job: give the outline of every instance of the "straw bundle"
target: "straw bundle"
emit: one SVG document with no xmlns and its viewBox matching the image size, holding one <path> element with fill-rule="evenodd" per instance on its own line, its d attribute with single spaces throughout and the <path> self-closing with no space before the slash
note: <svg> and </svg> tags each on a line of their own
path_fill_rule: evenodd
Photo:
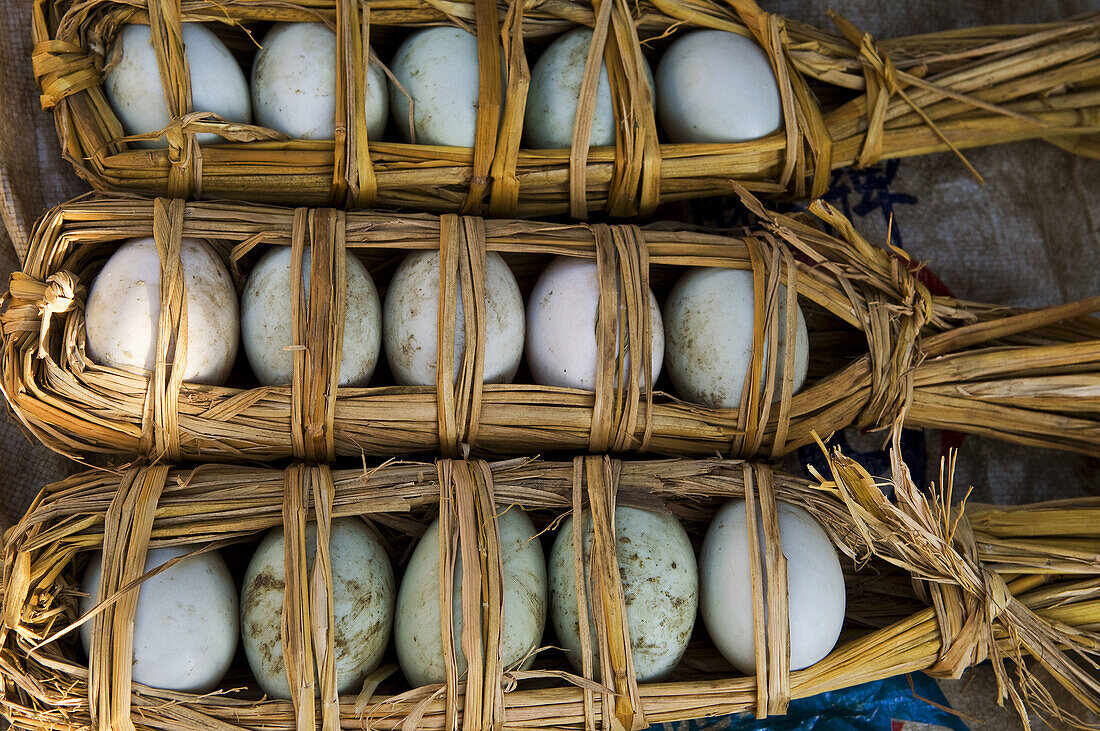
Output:
<svg viewBox="0 0 1100 731">
<path fill-rule="evenodd" d="M 816 484 L 751 463 L 725 460 L 621 462 L 598 456 L 578 457 L 573 463 L 440 461 L 436 464 L 389 464 L 367 471 L 292 464 L 283 471 L 210 464 L 189 470 L 134 466 L 122 473 L 89 472 L 45 488 L 21 522 L 5 537 L 3 621 L 0 637 L 1 705 L 18 728 L 48 729 L 99 727 L 265 729 L 366 727 L 378 729 L 509 728 L 642 728 L 651 723 L 744 711 L 763 715 L 783 713 L 789 700 L 919 669 L 949 677 L 986 658 L 992 659 L 1006 697 L 1025 715 L 1025 707 L 1071 721 L 1071 714 L 1052 705 L 1047 691 L 1024 659 L 1029 654 L 1091 711 L 1100 710 L 1100 687 L 1087 669 L 1100 649 L 1100 543 L 1096 540 L 1100 506 L 1093 500 L 965 512 L 949 507 L 949 488 L 927 501 L 895 461 L 897 504 L 888 502 L 863 468 L 839 454 L 831 455 L 832 479 Z M 184 546 L 198 552 L 249 541 L 276 525 L 295 535 L 306 520 L 316 520 L 319 556 L 334 517 L 359 515 L 392 537 L 392 555 L 400 557 L 409 535 L 439 513 L 444 526 L 443 566 L 461 549 L 464 571 L 475 573 L 461 599 L 464 622 L 460 637 L 449 633 L 451 610 L 443 608 L 445 645 L 452 658 L 461 641 L 471 671 L 447 684 L 409 689 L 388 665 L 368 678 L 359 697 L 316 696 L 308 679 L 296 702 L 263 699 L 250 675 L 232 670 L 215 694 L 197 696 L 132 685 L 129 648 L 96 642 L 87 667 L 73 645 L 80 567 L 90 551 L 102 549 L 116 576 L 140 576 L 148 547 Z M 615 504 L 671 511 L 699 536 L 717 505 L 738 496 L 764 515 L 766 555 L 754 568 L 754 586 L 761 587 L 757 607 L 757 668 L 755 677 L 740 676 L 716 655 L 700 631 L 669 682 L 639 685 L 633 677 L 622 593 L 595 589 L 619 584 L 612 517 Z M 497 514 L 507 505 L 521 505 L 539 525 L 551 525 L 564 514 L 591 507 L 597 539 L 592 561 L 591 607 L 602 617 L 591 653 L 601 656 L 602 675 L 580 677 L 565 671 L 561 655 L 546 647 L 530 672 L 504 668 L 488 649 L 500 631 L 500 565 L 470 557 L 492 555 Z M 786 621 L 779 622 L 782 591 L 776 501 L 794 502 L 812 512 L 850 562 L 848 628 L 831 654 L 806 670 L 788 671 Z M 306 590 L 289 570 L 283 626 L 284 657 L 304 659 L 294 677 L 313 679 L 312 658 L 333 660 L 332 633 L 318 635 L 301 619 L 328 606 L 333 585 L 328 563 L 317 562 Z M 95 632 L 132 622 L 134 580 L 101 589 L 96 609 L 79 619 L 95 623 Z M 441 571 L 442 587 L 452 587 L 453 575 Z M 299 543 L 297 560 L 304 565 L 306 545 Z M 333 668 L 317 667 L 318 678 Z"/>
<path fill-rule="evenodd" d="M 535 453 L 559 450 L 779 456 L 844 426 L 888 427 L 896 423 L 952 429 L 1100 455 L 1100 320 L 1089 314 L 1100 308 L 1100 297 L 1036 311 L 1018 311 L 934 296 L 917 279 L 913 262 L 867 243 L 838 211 L 820 202 L 811 209 L 844 238 L 826 234 L 801 218 L 771 214 L 746 197 L 760 218 L 760 228 L 737 237 L 659 227 L 567 225 L 460 217 L 272 208 L 253 205 L 108 198 L 63 204 L 39 221 L 24 272 L 13 274 L 3 316 L 3 390 L 16 416 L 42 443 L 64 454 L 135 453 L 170 459 L 267 460 L 289 456 L 331 462 L 335 457 L 441 451 L 446 455 Z M 266 247 L 289 246 L 299 267 L 311 251 L 310 292 L 295 286 L 286 295 L 296 305 L 295 376 L 290 387 L 256 387 L 251 374 L 240 372 L 228 388 L 182 383 L 171 376 L 184 351 L 183 277 L 169 259 L 181 236 L 207 239 L 222 250 L 238 277 Z M 482 385 L 486 325 L 483 307 L 467 307 L 462 323 L 466 346 L 461 360 L 453 359 L 457 301 L 482 302 L 486 251 L 509 256 L 523 287 L 552 254 L 595 259 L 602 288 L 595 332 L 599 354 L 594 392 L 522 383 Z M 661 299 L 685 266 L 725 267 L 752 271 L 755 278 L 755 348 L 739 409 L 710 408 L 675 399 L 649 380 L 649 307 L 642 305 L 651 286 Z M 410 250 L 441 250 L 437 386 L 337 388 L 343 321 L 339 308 L 344 251 L 357 253 L 383 288 L 394 262 Z M 84 353 L 84 292 L 107 256 L 128 237 L 155 236 L 162 257 L 161 318 L 155 371 L 101 366 Z M 806 387 L 792 395 L 794 338 L 778 338 L 780 284 L 807 312 L 813 366 Z M 628 360 L 641 364 L 647 380 L 622 376 Z M 393 383 L 380 367 L 373 384 Z"/>
<path fill-rule="evenodd" d="M 764 12 L 751 0 L 646 0 L 638 3 L 561 0 L 531 4 L 485 0 L 395 0 L 373 5 L 347 0 L 85 0 L 36 0 L 33 6 L 34 62 L 44 108 L 52 109 L 65 155 L 94 187 L 177 197 L 218 197 L 347 208 L 382 206 L 520 217 L 568 212 L 577 219 L 601 208 L 621 217 L 651 212 L 659 202 L 730 192 L 730 179 L 758 192 L 822 195 L 832 168 L 886 159 L 1039 137 L 1084 154 L 1097 154 L 1096 133 L 1100 127 L 1100 58 L 1096 53 L 1100 15 L 1040 25 L 962 29 L 879 42 L 838 16 L 836 31 L 822 30 Z M 181 22 L 208 22 L 228 37 L 247 69 L 257 39 L 269 21 L 322 21 L 337 32 L 337 100 L 334 141 L 290 140 L 267 128 L 231 123 L 192 107 Z M 658 133 L 652 97 L 641 70 L 642 55 L 652 55 L 681 34 L 700 27 L 727 30 L 754 39 L 767 53 L 780 87 L 784 127 L 760 140 L 729 144 L 668 144 Z M 448 23 L 477 32 L 482 71 L 475 147 L 454 148 L 367 139 L 364 106 L 367 42 L 387 50 L 404 31 Z M 530 77 L 527 52 L 541 48 L 552 36 L 582 25 L 595 29 L 571 149 L 527 150 L 520 139 Z M 152 150 L 133 146 L 108 103 L 101 85 L 107 52 L 120 24 L 151 24 L 160 77 L 174 122 L 160 133 L 168 149 Z M 607 62 L 618 132 L 614 147 L 589 147 L 600 62 Z M 199 145 L 196 133 L 219 133 L 229 144 Z"/>
</svg>

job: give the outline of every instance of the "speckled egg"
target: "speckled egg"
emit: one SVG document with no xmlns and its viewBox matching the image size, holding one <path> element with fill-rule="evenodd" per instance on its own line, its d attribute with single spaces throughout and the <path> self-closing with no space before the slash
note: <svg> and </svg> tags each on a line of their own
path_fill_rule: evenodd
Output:
<svg viewBox="0 0 1100 731">
<path fill-rule="evenodd" d="M 383 316 L 383 339 L 388 362 L 398 385 L 435 385 L 438 355 L 438 324 L 440 300 L 439 251 L 421 251 L 408 254 L 395 272 L 386 295 Z M 485 290 L 485 309 L 486 313 L 483 382 L 488 383 L 511 383 L 522 357 L 525 324 L 522 297 L 516 280 L 504 259 L 494 251 L 486 255 Z M 456 380 L 465 349 L 464 307 L 461 290 L 459 288 L 456 307 L 454 357 L 454 376 Z"/>
<path fill-rule="evenodd" d="M 160 314 L 160 262 L 154 238 L 128 240 L 113 253 L 93 281 L 85 309 L 86 345 L 93 362 L 107 366 L 130 366 L 151 371 L 155 364 L 155 354 Z M 220 258 L 209 245 L 195 239 L 182 239 L 181 254 L 187 308 L 185 382 L 217 385 L 224 383 L 232 368 L 237 352 L 239 329 L 236 293 L 228 271 Z M 174 346 L 168 354 L 168 363 L 174 359 Z"/>
<path fill-rule="evenodd" d="M 158 131 L 166 127 L 171 121 L 148 25 L 123 25 L 107 59 L 117 62 L 107 70 L 104 81 L 104 90 L 126 133 L 131 135 Z M 192 103 L 191 111 L 211 112 L 229 121 L 247 123 L 251 121 L 251 108 L 248 84 L 239 65 L 223 42 L 202 23 L 187 22 L 182 24 L 182 37 L 188 64 Z M 198 143 L 206 145 L 224 142 L 224 138 L 212 133 L 201 133 L 196 136 Z M 152 147 L 165 147 L 167 143 L 163 139 L 140 144 Z"/>
<path fill-rule="evenodd" d="M 528 364 L 536 384 L 594 390 L 597 362 L 596 319 L 600 297 L 596 262 L 591 260 L 561 256 L 555 259 L 543 270 L 532 291 L 528 302 L 526 351 Z M 649 296 L 651 331 L 651 372 L 654 383 L 661 370 L 664 353 L 664 333 L 660 309 L 651 290 Z M 644 382 L 639 373 L 639 381 Z"/>
<path fill-rule="evenodd" d="M 537 149 L 570 147 L 587 57 L 594 32 L 587 28 L 578 28 L 559 37 L 545 50 L 532 69 L 525 116 L 524 133 L 528 146 Z M 604 62 L 597 85 L 597 99 L 592 123 L 590 145 L 594 147 L 615 144 L 616 123 L 607 68 Z M 648 62 L 643 62 L 650 88 L 653 89 L 653 77 Z"/>
<path fill-rule="evenodd" d="M 752 40 L 735 33 L 717 30 L 698 30 L 683 35 L 666 50 L 659 62 L 656 76 L 657 108 L 660 121 L 670 140 L 677 143 L 710 143 L 746 141 L 762 137 L 779 129 L 782 124 L 781 100 L 778 86 L 769 60 L 763 49 Z"/>
<path fill-rule="evenodd" d="M 844 578 L 836 550 L 825 532 L 809 513 L 800 507 L 781 502 L 777 506 L 782 550 L 787 562 L 787 576 L 791 671 L 806 668 L 824 658 L 837 643 L 843 623 L 846 604 Z M 747 675 L 755 674 L 755 660 L 753 603 L 745 501 L 736 499 L 728 502 L 717 513 L 708 529 L 699 557 L 701 614 L 707 630 L 720 653 L 737 669 Z M 760 540 L 763 547 L 763 523 L 757 511 Z"/>
<path fill-rule="evenodd" d="M 249 275 L 241 300 L 241 330 L 245 353 L 260 384 L 276 386 L 288 386 L 293 376 L 293 352 L 286 349 L 293 345 L 292 315 L 294 303 L 291 294 L 291 251 L 289 246 L 275 246 L 261 258 Z M 344 326 L 338 386 L 366 386 L 376 366 L 381 345 L 381 308 L 378 294 L 370 274 L 356 256 L 348 252 L 346 256 L 346 285 Z M 303 257 L 302 290 L 308 304 L 311 256 L 307 250 Z"/>
<path fill-rule="evenodd" d="M 389 557 L 376 533 L 357 517 L 332 520 L 329 545 L 333 588 L 334 646 L 337 691 L 342 694 L 359 692 L 365 676 L 379 666 L 389 640 L 393 621 L 395 581 Z M 281 635 L 286 575 L 285 560 L 285 534 L 281 527 L 268 533 L 255 551 L 247 569 L 241 595 L 241 621 L 243 645 L 250 668 L 263 691 L 274 698 L 290 699 L 290 691 L 285 668 Z M 316 551 L 316 523 L 307 523 L 305 534 L 307 566 L 311 571 Z"/>
<path fill-rule="evenodd" d="M 235 655 L 238 632 L 238 599 L 235 585 L 224 560 L 215 550 L 183 560 L 140 584 L 133 624 L 133 681 L 155 688 L 190 693 L 205 693 L 214 689 L 225 674 Z M 96 552 L 84 572 L 81 590 L 85 595 L 79 602 L 82 615 L 96 607 L 102 571 L 102 553 Z M 144 567 L 146 573 L 191 551 L 193 546 L 149 549 Z M 88 621 L 80 627 L 80 636 L 85 652 L 89 651 L 92 643 L 95 621 Z"/>
<path fill-rule="evenodd" d="M 390 86 L 390 105 L 395 125 L 406 141 L 429 145 L 472 147 L 475 141 L 479 88 L 479 65 L 476 36 L 462 29 L 448 26 L 429 28 L 415 32 L 404 41 L 390 63 L 390 70 L 405 92 L 395 84 Z M 410 96 L 413 103 L 412 129 L 410 129 L 409 108 Z M 504 64 L 502 59 L 502 90 Z"/>
<path fill-rule="evenodd" d="M 616 555 L 624 599 L 635 674 L 640 683 L 661 680 L 674 669 L 687 647 L 694 625 L 698 603 L 698 577 L 695 557 L 687 533 L 674 516 L 627 507 L 616 507 L 615 513 Z M 551 618 L 558 637 L 573 667 L 579 671 L 582 666 L 574 559 L 573 516 L 562 522 L 550 555 L 549 569 Z M 599 659 L 591 596 L 588 592 L 587 599 L 594 677 L 598 678 Z M 593 538 L 590 513 L 584 514 L 586 528 L 583 545 L 586 583 L 590 581 L 590 556 Z"/>
<path fill-rule="evenodd" d="M 531 521 L 517 506 L 502 511 L 498 521 L 503 569 L 503 625 L 501 633 L 501 658 L 507 668 L 528 657 L 521 668 L 529 668 L 535 659 L 528 654 L 539 646 L 545 622 L 547 598 L 546 567 L 542 550 Z M 407 680 L 413 687 L 444 682 L 446 677 L 441 626 L 440 589 L 439 529 L 438 520 L 431 525 L 420 539 L 408 563 L 398 596 L 395 624 L 395 638 L 398 660 Z M 456 640 L 460 641 L 462 629 L 462 593 L 461 589 L 462 563 L 459 557 L 456 565 L 453 593 L 453 624 Z M 466 659 L 458 647 L 457 665 L 460 676 L 465 673 Z"/>
<path fill-rule="evenodd" d="M 751 271 L 716 268 L 692 268 L 682 276 L 673 288 L 665 305 L 664 320 L 667 333 L 665 362 L 671 379 L 680 397 L 688 401 L 718 408 L 736 408 L 740 405 L 742 390 L 749 371 L 753 349 L 754 311 L 754 285 Z M 809 357 L 809 340 L 805 318 L 799 305 L 796 316 L 793 392 L 797 392 L 805 382 Z M 786 344 L 786 287 L 779 288 L 777 366 L 774 399 L 780 398 L 784 366 L 783 355 Z"/>
<path fill-rule="evenodd" d="M 336 34 L 322 23 L 314 22 L 276 23 L 265 35 L 253 65 L 251 82 L 252 102 L 257 123 L 298 139 L 334 139 L 336 105 Z M 388 115 L 388 82 L 378 63 L 368 63 L 365 82 L 365 106 L 367 138 L 378 141 L 383 135 Z"/>
</svg>

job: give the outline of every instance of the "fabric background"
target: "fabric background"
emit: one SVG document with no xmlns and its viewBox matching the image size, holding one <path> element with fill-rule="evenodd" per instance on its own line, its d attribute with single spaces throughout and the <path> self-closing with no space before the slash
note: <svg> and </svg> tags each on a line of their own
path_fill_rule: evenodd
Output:
<svg viewBox="0 0 1100 731">
<path fill-rule="evenodd" d="M 980 186 L 950 153 L 880 165 L 868 174 L 840 174 L 834 181 L 833 200 L 849 209 L 860 230 L 874 242 L 883 242 L 889 213 L 894 213 L 894 240 L 916 258 L 924 260 L 957 297 L 1024 306 L 1053 304 L 1100 293 L 1100 162 L 1078 158 L 1038 141 L 967 152 L 967 156 L 987 180 Z M 30 61 L 29 0 L 0 0 L 0 212 L 6 231 L 0 229 L 0 275 L 15 269 L 35 219 L 47 208 L 88 189 L 61 158 L 51 116 L 40 111 Z M 759 0 L 766 9 L 829 28 L 827 10 L 833 8 L 876 37 L 922 33 L 959 26 L 1045 21 L 1099 9 L 1096 0 L 1037 0 L 1025 3 L 964 0 L 915 0 L 886 3 L 875 0 Z M 1096 460 L 969 437 L 961 444 L 956 485 L 975 485 L 974 500 L 1009 503 L 1100 493 Z M 0 418 L 0 508 L 9 520 L 20 516 L 39 487 L 81 468 L 32 443 L 11 419 Z M 1010 714 L 995 720 L 994 727 L 1010 727 Z M 978 717 L 992 722 L 994 711 L 984 706 Z M 953 703 L 966 701 L 957 690 L 947 692 Z"/>
</svg>

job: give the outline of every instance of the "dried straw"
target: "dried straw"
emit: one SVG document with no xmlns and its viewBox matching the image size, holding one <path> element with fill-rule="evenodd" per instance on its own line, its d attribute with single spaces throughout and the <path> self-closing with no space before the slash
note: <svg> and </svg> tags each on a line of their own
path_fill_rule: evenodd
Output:
<svg viewBox="0 0 1100 731">
<path fill-rule="evenodd" d="M 1030 655 L 1090 711 L 1100 710 L 1100 689 L 1089 668 L 1100 651 L 1100 554 L 1072 547 L 1094 535 L 1100 512 L 1095 500 L 1011 508 L 1007 524 L 1002 510 L 968 509 L 964 514 L 950 506 L 950 480 L 926 500 L 895 457 L 896 504 L 886 501 L 869 474 L 838 453 L 829 455 L 831 476 L 816 483 L 773 471 L 765 465 L 716 459 L 626 463 L 595 455 L 564 463 L 517 460 L 495 463 L 443 460 L 433 464 L 391 463 L 374 469 L 342 470 L 296 464 L 281 470 L 209 464 L 185 470 L 135 465 L 120 474 L 94 470 L 46 487 L 5 540 L 3 622 L 0 626 L 0 707 L 18 728 L 69 730 L 112 721 L 117 728 L 289 729 L 361 727 L 390 730 L 475 728 L 638 729 L 650 724 L 747 710 L 761 716 L 783 712 L 787 700 L 920 669 L 949 677 L 986 658 L 994 660 L 1003 693 L 1025 717 L 1027 708 L 1072 723 L 1070 710 L 1056 707 L 1024 656 Z M 251 679 L 234 673 L 215 694 L 199 696 L 133 685 L 127 633 L 147 547 L 184 546 L 198 553 L 252 539 L 274 526 L 287 528 L 287 576 L 283 642 L 294 701 L 264 700 Z M 753 580 L 769 579 L 757 607 L 757 675 L 739 677 L 699 636 L 668 683 L 638 684 L 634 678 L 615 552 L 613 509 L 621 504 L 674 512 L 693 535 L 700 536 L 717 504 L 741 496 L 764 513 L 766 557 Z M 455 559 L 462 555 L 462 631 L 451 631 L 452 611 L 441 612 L 450 679 L 441 685 L 409 689 L 385 666 L 366 680 L 360 696 L 335 697 L 331 666 L 315 673 L 312 657 L 331 657 L 333 638 L 313 616 L 331 610 L 331 569 L 325 561 L 331 519 L 359 515 L 390 535 L 393 554 L 399 556 L 409 536 L 438 514 L 441 522 L 441 601 L 449 607 Z M 533 671 L 501 667 L 496 651 L 502 607 L 497 516 L 508 504 L 529 510 L 540 526 L 585 509 L 595 516 L 590 582 L 577 583 L 590 597 L 598 632 L 585 654 L 599 653 L 602 677 L 594 678 L 587 658 L 583 677 L 564 671 L 561 657 L 543 652 Z M 776 500 L 798 504 L 815 515 L 855 571 L 848 582 L 849 608 L 874 602 L 882 621 L 868 625 L 855 621 L 829 656 L 807 669 L 789 672 L 783 590 L 771 579 L 784 576 L 775 512 Z M 105 550 L 104 583 L 95 612 L 78 618 L 78 572 L 88 551 Z M 79 660 L 70 636 L 78 621 L 96 622 L 90 670 Z M 317 561 L 307 574 L 304 524 L 317 520 Z M 453 664 L 460 645 L 470 667 L 461 677 Z M 888 590 L 874 588 L 891 571 L 897 575 Z"/>
<path fill-rule="evenodd" d="M 25 270 L 12 276 L 0 321 L 3 335 L 2 387 L 14 414 L 43 444 L 68 455 L 140 453 L 159 459 L 267 460 L 289 456 L 310 459 L 441 451 L 446 455 L 540 453 L 548 450 L 629 451 L 675 454 L 781 455 L 845 426 L 888 427 L 901 423 L 989 435 L 1021 443 L 1100 455 L 1100 319 L 1100 297 L 1034 311 L 1012 310 L 930 294 L 905 253 L 872 247 L 836 209 L 818 201 L 810 210 L 839 233 L 826 234 L 806 219 L 769 213 L 746 193 L 744 200 L 759 217 L 759 226 L 738 236 L 659 227 L 552 224 L 471 217 L 358 213 L 231 204 L 112 198 L 76 201 L 54 209 L 37 224 Z M 313 251 L 308 311 L 299 286 L 286 293 L 297 306 L 295 378 L 291 387 L 214 387 L 178 382 L 166 356 L 186 335 L 175 315 L 161 319 L 155 372 L 95 364 L 84 351 L 84 292 L 106 257 L 126 238 L 150 235 L 158 240 L 166 282 L 175 277 L 179 236 L 205 238 L 224 251 L 236 276 L 243 276 L 257 253 L 271 246 L 291 246 L 297 268 L 306 249 Z M 490 250 L 507 256 L 523 278 L 555 254 L 596 260 L 602 289 L 596 331 L 599 354 L 595 391 L 518 384 L 482 385 L 485 316 L 479 307 L 465 308 L 465 355 L 452 363 L 457 295 L 478 302 L 485 257 Z M 729 267 L 754 272 L 756 349 L 739 409 L 714 409 L 677 400 L 653 385 L 625 375 L 627 361 L 644 364 L 649 356 L 648 287 L 662 297 L 685 266 Z M 344 282 L 340 250 L 358 254 L 384 286 L 387 267 L 410 250 L 440 250 L 443 260 L 438 383 L 427 387 L 336 388 Z M 775 364 L 793 359 L 793 337 L 778 351 L 780 285 L 808 311 L 814 367 L 809 384 L 793 396 L 790 376 L 778 378 Z M 175 313 L 182 292 L 171 286 L 162 292 L 163 312 Z"/>
<path fill-rule="evenodd" d="M 580 219 L 598 208 L 620 216 L 649 213 L 660 202 L 731 192 L 731 179 L 759 193 L 823 194 L 832 168 L 942 151 L 1041 137 L 1080 154 L 1096 155 L 1100 113 L 1098 37 L 1100 14 L 1032 26 L 994 26 L 878 41 L 837 15 L 831 32 L 763 12 L 752 0 L 553 1 L 534 4 L 485 0 L 390 0 L 382 5 L 342 0 L 35 0 L 32 9 L 35 70 L 44 109 L 52 109 L 65 156 L 95 188 L 180 197 L 225 197 L 266 202 L 358 208 L 380 205 L 425 210 L 526 217 L 567 212 Z M 270 129 L 227 122 L 191 106 L 181 22 L 205 22 L 236 38 L 242 48 L 253 47 L 267 21 L 325 22 L 337 32 L 337 98 L 334 141 L 289 140 Z M 681 34 L 696 28 L 718 28 L 754 38 L 768 54 L 781 90 L 784 128 L 759 140 L 726 144 L 669 144 L 658 137 L 652 97 L 640 64 Z M 453 24 L 477 32 L 481 78 L 475 147 L 457 148 L 367 139 L 363 107 L 369 38 L 380 42 L 418 27 Z M 581 25 L 595 30 L 570 149 L 528 150 L 521 140 L 529 77 L 526 51 L 536 51 L 551 36 Z M 123 23 L 150 23 L 162 82 L 174 120 L 165 130 L 128 139 L 105 97 L 101 81 L 113 37 Z M 618 130 L 614 147 L 590 147 L 589 133 L 601 61 L 607 65 Z M 202 131 L 220 134 L 228 144 L 200 146 L 194 136 Z M 163 137 L 168 149 L 148 150 L 132 143 Z M 500 87 L 501 47 L 508 84 Z"/>
</svg>

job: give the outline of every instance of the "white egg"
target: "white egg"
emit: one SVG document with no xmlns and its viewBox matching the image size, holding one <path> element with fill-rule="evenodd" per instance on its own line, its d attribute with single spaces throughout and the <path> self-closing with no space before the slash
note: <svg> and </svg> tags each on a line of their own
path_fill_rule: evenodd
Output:
<svg viewBox="0 0 1100 731">
<path fill-rule="evenodd" d="M 291 251 L 290 246 L 276 246 L 261 258 L 249 275 L 241 300 L 241 329 L 245 352 L 254 373 L 262 385 L 288 386 L 293 376 L 293 351 L 286 349 L 294 345 L 292 324 L 293 304 L 290 285 Z M 346 284 L 344 325 L 338 386 L 365 386 L 369 381 L 376 365 L 381 345 L 381 309 L 378 294 L 372 279 L 363 264 L 352 253 L 346 253 Z M 303 256 L 302 291 L 308 305 L 311 256 L 308 249 Z"/>
<path fill-rule="evenodd" d="M 133 623 L 133 681 L 150 687 L 189 693 L 206 693 L 214 689 L 225 674 L 235 654 L 238 634 L 238 599 L 235 585 L 225 562 L 217 552 L 212 551 L 183 560 L 140 585 Z M 96 552 L 85 570 L 81 590 L 87 595 L 80 600 L 80 612 L 84 614 L 96 607 L 102 569 L 102 552 Z M 194 549 L 186 547 L 149 549 L 144 568 L 146 573 Z M 93 640 L 94 620 L 81 625 L 80 636 L 85 651 L 89 651 Z"/>
<path fill-rule="evenodd" d="M 503 625 L 501 631 L 501 657 L 506 669 L 527 658 L 522 664 L 523 669 L 529 668 L 535 659 L 530 653 L 539 646 L 545 622 L 547 598 L 546 566 L 542 549 L 530 519 L 516 506 L 503 511 L 498 520 L 503 570 Z M 440 593 L 439 527 L 437 519 L 420 539 L 410 559 L 398 594 L 394 633 L 399 664 L 412 687 L 444 682 L 446 677 L 441 625 Z M 453 593 L 453 628 L 458 648 L 457 665 L 460 676 L 465 673 L 466 661 L 460 647 L 462 627 L 462 562 L 460 556 L 456 562 Z"/>
<path fill-rule="evenodd" d="M 316 22 L 275 23 L 264 37 L 252 68 L 252 102 L 257 123 L 297 139 L 334 140 L 336 104 L 336 34 L 322 23 Z M 374 141 L 382 138 L 388 114 L 388 82 L 378 63 L 368 63 L 365 82 L 366 129 L 368 140 Z"/>
<path fill-rule="evenodd" d="M 384 547 L 374 531 L 357 518 L 335 519 L 331 525 L 329 545 L 332 580 L 334 649 L 337 691 L 342 694 L 358 692 L 366 675 L 379 666 L 388 643 L 393 621 L 395 582 L 391 563 Z M 267 534 L 254 553 L 247 568 L 241 595 L 241 620 L 243 645 L 249 665 L 261 688 L 271 697 L 290 699 L 282 642 L 282 629 L 286 579 L 284 530 L 276 527 Z M 305 537 L 307 570 L 311 572 L 316 552 L 316 523 L 306 524 Z"/>
<path fill-rule="evenodd" d="M 420 144 L 462 147 L 474 147 L 479 89 L 479 65 L 476 36 L 464 30 L 450 26 L 429 28 L 415 32 L 404 41 L 391 61 L 390 70 L 409 96 L 394 83 L 390 88 L 390 106 L 396 127 L 407 141 Z M 412 98 L 414 138 L 410 133 L 409 103 Z M 502 91 L 505 86 L 502 55 Z"/>
<path fill-rule="evenodd" d="M 716 408 L 735 408 L 739 406 L 753 351 L 754 309 L 754 285 L 751 271 L 716 268 L 691 268 L 674 286 L 665 305 L 664 318 L 667 330 L 666 361 L 670 378 L 682 399 Z M 797 306 L 796 322 L 793 392 L 797 392 L 805 382 L 809 356 L 808 332 L 802 309 Z M 784 365 L 783 355 L 786 342 L 786 287 L 779 285 L 777 365 L 774 399 L 780 399 Z M 762 364 L 761 391 L 766 364 Z"/>
<path fill-rule="evenodd" d="M 399 385 L 436 385 L 440 279 L 438 251 L 412 252 L 402 261 L 391 280 L 384 304 L 383 329 L 385 350 L 392 373 Z M 485 292 L 486 315 L 483 382 L 488 383 L 510 383 L 516 374 L 522 354 L 524 338 L 524 312 L 521 294 L 514 276 L 504 259 L 494 251 L 486 255 Z M 456 307 L 454 357 L 454 376 L 456 380 L 465 349 L 464 309 L 462 295 L 459 288 Z"/>
<path fill-rule="evenodd" d="M 527 143 L 531 148 L 541 149 L 570 147 L 587 57 L 594 32 L 587 28 L 578 28 L 559 37 L 544 51 L 533 68 L 527 99 L 524 130 Z M 601 67 L 597 90 L 597 99 L 592 123 L 590 143 L 592 147 L 613 145 L 615 141 L 616 123 L 607 68 L 605 62 Z M 643 63 L 650 89 L 653 89 L 653 78 L 648 62 Z"/>
<path fill-rule="evenodd" d="M 766 136 L 782 126 L 781 100 L 778 86 L 769 60 L 763 49 L 750 39 L 731 32 L 715 30 L 698 30 L 680 37 L 665 52 L 659 62 L 656 76 L 657 104 L 660 121 L 670 140 L 677 143 L 710 143 L 746 141 Z"/>
<path fill-rule="evenodd" d="M 109 59 L 122 47 L 117 63 L 106 72 L 104 87 L 107 97 L 128 135 L 160 131 L 172 121 L 164 94 L 149 25 L 124 25 L 116 40 Z M 202 23 L 187 22 L 182 25 L 182 38 L 188 65 L 192 101 L 191 112 L 213 112 L 228 121 L 246 123 L 252 121 L 248 85 L 240 66 L 222 41 Z M 203 145 L 225 142 L 224 138 L 212 133 L 201 133 L 195 137 Z M 141 144 L 152 147 L 166 147 L 164 139 Z"/>
<path fill-rule="evenodd" d="M 531 293 L 527 310 L 527 360 L 535 382 L 544 385 L 594 390 L 597 364 L 596 318 L 599 304 L 599 288 L 597 266 L 594 261 L 572 257 L 560 256 L 553 260 L 542 272 Z M 651 331 L 651 372 L 654 383 L 660 373 L 664 354 L 664 335 L 661 313 L 651 289 L 649 295 Z M 629 356 L 625 367 L 630 368 Z M 639 382 L 645 383 L 639 373 Z"/>
<path fill-rule="evenodd" d="M 86 345 L 93 362 L 112 367 L 130 366 L 151 371 L 155 364 L 155 353 L 160 314 L 160 265 L 155 240 L 148 238 L 128 240 L 113 253 L 92 283 L 85 310 Z M 185 382 L 218 385 L 224 383 L 232 368 L 237 352 L 239 329 L 236 293 L 228 271 L 222 261 L 209 245 L 193 239 L 182 239 L 181 250 L 187 309 Z M 168 364 L 172 363 L 175 351 L 173 346 L 168 353 Z"/>
<path fill-rule="evenodd" d="M 780 502 L 777 506 L 782 550 L 787 562 L 787 583 L 791 670 L 803 669 L 823 659 L 837 643 L 843 623 L 846 599 L 843 573 L 836 550 L 825 532 L 809 513 L 800 507 Z M 753 598 L 750 569 L 745 500 L 736 499 L 728 502 L 719 510 L 708 529 L 699 557 L 701 614 L 709 635 L 719 651 L 736 668 L 749 676 L 755 673 Z M 761 551 L 764 542 L 763 525 L 758 509 L 757 514 Z"/>
<path fill-rule="evenodd" d="M 698 601 L 698 579 L 696 561 L 687 533 L 674 516 L 627 507 L 616 507 L 615 515 L 616 554 L 623 594 L 635 674 L 640 683 L 660 680 L 674 669 L 687 647 L 694 625 Z M 550 611 L 554 628 L 571 664 L 579 671 L 582 665 L 574 560 L 573 516 L 562 523 L 551 552 L 549 565 Z M 592 605 L 592 590 L 589 586 L 586 593 L 594 675 L 598 680 L 599 659 Z M 593 538 L 590 513 L 584 512 L 586 529 L 583 546 L 586 584 L 590 583 L 590 556 Z"/>
</svg>

